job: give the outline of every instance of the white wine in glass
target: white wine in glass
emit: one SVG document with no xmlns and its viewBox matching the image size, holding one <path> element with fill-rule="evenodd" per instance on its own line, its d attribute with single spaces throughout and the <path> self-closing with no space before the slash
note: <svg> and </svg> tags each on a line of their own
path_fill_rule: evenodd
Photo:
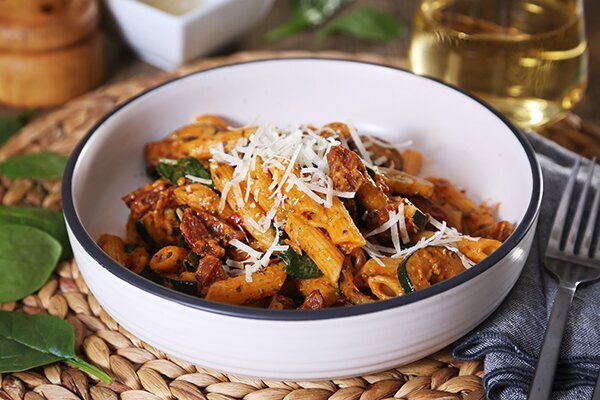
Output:
<svg viewBox="0 0 600 400">
<path fill-rule="evenodd" d="M 534 128 L 560 118 L 565 111 L 573 107 L 581 98 L 585 90 L 587 74 L 587 43 L 585 37 L 582 0 L 422 0 L 417 11 L 409 51 L 409 66 L 415 73 L 435 77 L 471 92 L 485 100 L 519 126 L 523 128 Z"/>
</svg>

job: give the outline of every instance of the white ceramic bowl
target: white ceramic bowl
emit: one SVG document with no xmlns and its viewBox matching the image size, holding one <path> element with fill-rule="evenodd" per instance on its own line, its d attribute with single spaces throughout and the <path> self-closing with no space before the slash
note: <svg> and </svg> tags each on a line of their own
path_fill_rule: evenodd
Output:
<svg viewBox="0 0 600 400">
<path fill-rule="evenodd" d="M 123 37 L 139 58 L 162 69 L 172 70 L 186 62 L 215 50 L 238 37 L 251 28 L 270 10 L 274 0 L 198 0 L 200 5 L 183 15 L 173 15 L 136 0 L 105 0 L 112 17 L 115 21 Z"/>
<path fill-rule="evenodd" d="M 481 323 L 503 300 L 519 276 L 532 243 L 541 197 L 540 170 L 533 152 L 523 135 L 480 101 L 442 83 L 391 67 L 337 60 L 291 59 L 251 62 L 216 68 L 179 78 L 144 93 L 113 111 L 86 137 L 72 155 L 64 176 L 63 193 L 64 209 L 75 258 L 90 289 L 108 313 L 128 330 L 167 354 L 207 367 L 232 373 L 274 379 L 297 380 L 338 378 L 365 374 L 416 360 L 448 345 Z M 176 292 L 153 283 L 120 266 L 99 249 L 94 241 L 102 232 L 123 233 L 128 211 L 120 197 L 147 182 L 142 151 L 145 142 L 159 139 L 202 112 L 222 115 L 240 123 L 274 122 L 282 125 L 305 122 L 317 124 L 348 119 L 361 129 L 395 142 L 413 138 L 416 147 L 424 152 L 427 168 L 457 183 L 478 199 L 501 202 L 500 217 L 519 223 L 513 235 L 486 260 L 458 276 L 415 293 L 367 305 L 307 312 L 266 310 L 215 303 Z"/>
</svg>

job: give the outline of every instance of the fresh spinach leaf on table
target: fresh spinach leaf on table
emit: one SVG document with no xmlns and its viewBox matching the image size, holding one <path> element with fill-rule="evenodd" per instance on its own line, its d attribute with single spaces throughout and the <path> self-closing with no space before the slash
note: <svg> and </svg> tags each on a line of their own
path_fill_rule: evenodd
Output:
<svg viewBox="0 0 600 400">
<path fill-rule="evenodd" d="M 285 271 L 292 277 L 298 279 L 308 279 L 320 277 L 323 273 L 309 256 L 305 254 L 301 255 L 296 252 L 290 247 L 285 251 L 278 254 L 278 257 L 286 263 Z"/>
<path fill-rule="evenodd" d="M 210 172 L 204 167 L 199 159 L 192 157 L 185 157 L 177 160 L 165 159 L 160 159 L 156 169 L 159 175 L 170 181 L 174 185 L 176 185 L 179 179 L 188 175 L 198 178 L 208 180 L 212 182 Z M 211 182 L 208 186 L 214 188 Z"/>
<path fill-rule="evenodd" d="M 284 38 L 313 27 L 320 25 L 335 13 L 347 0 L 291 0 L 292 17 L 285 23 L 280 25 L 266 33 L 264 37 L 267 41 L 273 42 Z"/>
<path fill-rule="evenodd" d="M 0 116 L 0 146 L 2 146 L 9 138 L 20 130 L 25 124 L 31 120 L 36 113 L 36 110 L 28 110 L 20 113 L 16 115 L 4 116 Z"/>
<path fill-rule="evenodd" d="M 65 362 L 95 376 L 106 383 L 111 383 L 111 378 L 101 370 L 77 357 L 74 350 L 75 333 L 72 327 L 62 319 L 47 315 L 30 315 L 19 312 L 12 312 L 0 311 L 0 372 L 4 373 L 11 372 L 18 372 L 60 361 Z"/>
<path fill-rule="evenodd" d="M 5 224 L 0 231 L 0 302 L 15 301 L 21 299 L 37 290 L 45 284 L 56 266 L 62 252 L 62 245 L 48 233 L 33 227 L 13 224 Z"/>
<path fill-rule="evenodd" d="M 0 206 L 0 227 L 8 224 L 25 225 L 37 228 L 49 234 L 61 243 L 62 247 L 62 252 L 61 259 L 65 259 L 71 256 L 71 250 L 63 216 L 61 212 L 35 207 Z"/>
<path fill-rule="evenodd" d="M 384 42 L 392 40 L 398 37 L 402 34 L 403 26 L 401 22 L 391 14 L 374 9 L 368 8 L 361 8 L 339 17 L 330 22 L 322 29 L 317 34 L 319 38 L 324 38 L 334 34 L 342 34 L 354 37 L 359 39 L 377 42 Z"/>
<path fill-rule="evenodd" d="M 43 151 L 44 152 L 33 153 L 15 156 L 7 160 L 0 164 L 0 173 L 6 177 L 12 179 L 20 178 L 45 180 L 61 178 L 68 159 L 66 156 L 51 152 Z"/>
</svg>

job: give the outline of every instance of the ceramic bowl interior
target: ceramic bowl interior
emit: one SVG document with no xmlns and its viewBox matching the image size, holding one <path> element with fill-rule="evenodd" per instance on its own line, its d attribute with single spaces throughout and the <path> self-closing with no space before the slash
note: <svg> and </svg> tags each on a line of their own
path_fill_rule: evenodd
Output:
<svg viewBox="0 0 600 400">
<path fill-rule="evenodd" d="M 123 234 L 128 211 L 121 197 L 148 182 L 142 152 L 145 143 L 161 139 L 174 129 L 188 123 L 198 114 L 215 114 L 228 118 L 235 125 L 265 123 L 284 125 L 307 122 L 317 125 L 335 121 L 350 121 L 362 132 L 367 132 L 393 142 L 413 141 L 413 147 L 423 152 L 425 163 L 425 174 L 435 174 L 449 179 L 466 190 L 474 199 L 500 205 L 498 217 L 521 224 L 515 233 L 522 236 L 532 223 L 539 203 L 540 185 L 537 164 L 525 139 L 494 112 L 477 100 L 441 83 L 392 68 L 365 63 L 334 60 L 292 59 L 251 62 L 218 68 L 190 75 L 165 84 L 133 100 L 107 117 L 83 143 L 67 172 L 65 197 L 67 210 L 71 207 L 77 212 L 76 221 L 83 229 L 74 231 L 88 250 L 102 233 Z M 200 304 L 209 309 L 213 303 L 180 294 L 191 304 Z M 97 262 L 106 266 L 109 262 L 105 256 Z"/>
</svg>

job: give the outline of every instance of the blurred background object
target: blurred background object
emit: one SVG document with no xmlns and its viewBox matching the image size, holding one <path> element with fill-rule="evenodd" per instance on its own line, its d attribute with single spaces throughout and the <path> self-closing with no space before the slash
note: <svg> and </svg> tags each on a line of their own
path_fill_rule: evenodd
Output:
<svg viewBox="0 0 600 400">
<path fill-rule="evenodd" d="M 521 127 L 528 128 L 540 126 L 559 118 L 582 99 L 587 80 L 587 42 L 585 36 L 583 13 L 583 4 L 581 0 L 422 0 L 416 14 L 409 50 L 410 68 L 417 74 L 432 76 L 458 86 L 483 98 Z"/>
<path fill-rule="evenodd" d="M 15 107 L 46 107 L 61 104 L 96 87 L 102 80 L 104 74 L 103 43 L 102 35 L 97 31 L 99 16 L 98 5 L 95 0 L 1 0 L 0 5 L 0 102 Z"/>
<path fill-rule="evenodd" d="M 370 53 L 388 57 L 396 57 L 400 60 L 407 56 L 411 38 L 412 26 L 421 1 L 417 0 L 280 0 L 272 2 L 272 7 L 258 23 L 227 43 L 221 43 L 204 56 L 218 56 L 249 51 L 266 51 L 276 56 L 277 52 L 301 50 L 314 51 L 336 51 L 355 54 Z M 109 83 L 129 78 L 153 75 L 160 71 L 157 67 L 142 61 L 134 51 L 129 51 L 127 43 L 121 40 L 118 27 L 108 8 L 108 0 L 99 1 L 105 7 L 101 10 L 103 31 L 107 32 L 108 52 L 108 79 Z M 197 7 L 208 4 L 215 4 L 215 0 L 112 0 L 125 4 L 134 3 L 165 18 L 186 18 Z M 595 23 L 594 16 L 600 15 L 600 1 L 586 1 L 584 16 L 587 21 L 586 25 L 588 41 L 590 71 L 600 70 L 600 24 Z M 572 110 L 586 122 L 600 123 L 600 115 L 597 111 L 597 105 L 600 101 L 600 76 L 592 73 L 589 78 L 585 96 Z M 220 16 L 211 18 L 218 27 L 201 37 L 193 37 L 197 41 L 211 40 L 214 35 L 219 36 L 219 31 L 228 28 Z M 131 29 L 146 29 L 157 33 L 166 32 L 145 20 L 130 19 Z M 4 4 L 23 5 L 27 9 L 40 0 L 1 0 Z M 286 25 L 294 25 L 291 33 L 272 39 L 269 35 Z M 0 107 L 0 115 L 13 113 L 8 109 Z M 232 7 L 248 0 L 231 0 Z M 4 19 L 0 19 L 0 31 L 5 25 Z M 2 45 L 2 35 L 0 32 L 0 49 Z M 177 2 L 179 9 L 172 9 Z M 521 0 L 506 0 L 507 3 Z M 52 41 L 49 34 L 46 42 Z M 165 5 L 170 12 L 164 12 Z M 181 17 L 173 15 L 181 12 Z"/>
<path fill-rule="evenodd" d="M 108 11 L 123 38 L 139 58 L 159 68 L 172 70 L 193 59 L 210 52 L 237 38 L 258 23 L 270 9 L 274 0 L 110 0 L 106 0 Z"/>
</svg>

